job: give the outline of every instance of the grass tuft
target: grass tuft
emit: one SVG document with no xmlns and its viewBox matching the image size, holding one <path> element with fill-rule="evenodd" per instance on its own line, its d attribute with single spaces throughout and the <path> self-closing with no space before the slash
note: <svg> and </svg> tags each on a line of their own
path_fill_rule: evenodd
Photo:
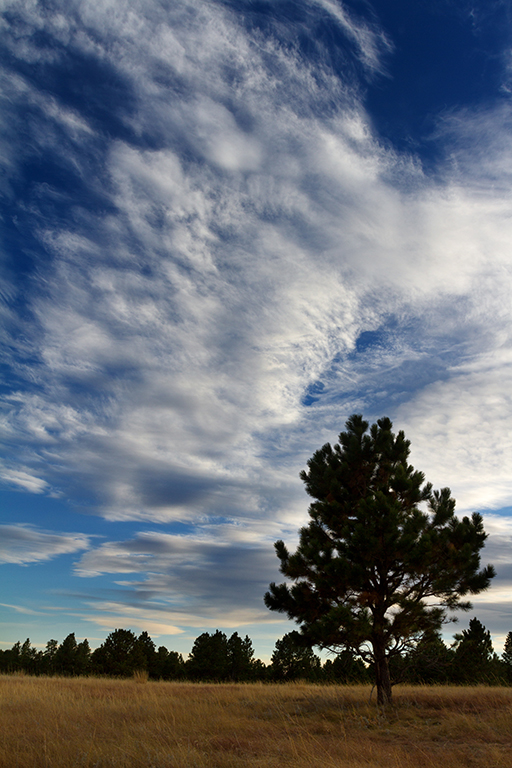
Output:
<svg viewBox="0 0 512 768">
<path fill-rule="evenodd" d="M 141 670 L 135 670 L 133 673 L 133 680 L 138 683 L 147 683 L 149 680 L 149 676 L 148 671 L 144 669 L 139 669 Z"/>
</svg>

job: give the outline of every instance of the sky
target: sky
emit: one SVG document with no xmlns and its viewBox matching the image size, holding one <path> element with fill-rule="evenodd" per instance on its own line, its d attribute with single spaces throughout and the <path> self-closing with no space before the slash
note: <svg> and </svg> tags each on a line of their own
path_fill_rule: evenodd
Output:
<svg viewBox="0 0 512 768">
<path fill-rule="evenodd" d="M 482 512 L 488 539 L 481 559 L 498 570 L 490 590 L 473 598 L 474 610 L 446 629 L 448 639 L 476 615 L 491 632 L 497 652 L 512 625 L 512 8 L 507 0 L 117 0 L 1 0 L 1 83 L 0 442 L 0 648 L 28 638 L 38 647 L 73 632 L 96 648 L 115 627 L 149 632 L 156 644 L 187 654 L 199 633 L 217 630 L 251 636 L 257 657 L 268 661 L 276 640 L 296 626 L 262 604 L 269 582 L 282 580 L 272 543 L 281 538 L 293 549 L 309 504 L 299 474 L 315 450 L 337 438 L 350 414 L 361 413 L 371 422 L 385 415 L 411 440 L 411 462 L 436 488 L 451 487 L 458 515 Z"/>
</svg>

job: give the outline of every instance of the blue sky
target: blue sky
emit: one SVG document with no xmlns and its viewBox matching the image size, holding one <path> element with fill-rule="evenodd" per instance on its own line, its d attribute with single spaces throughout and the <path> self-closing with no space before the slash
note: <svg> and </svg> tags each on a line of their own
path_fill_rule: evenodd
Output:
<svg viewBox="0 0 512 768">
<path fill-rule="evenodd" d="M 280 537 L 293 547 L 309 506 L 298 473 L 321 444 L 335 441 L 350 413 L 361 412 L 369 421 L 387 414 L 412 442 L 412 462 L 436 487 L 451 486 L 459 514 L 481 511 L 489 536 L 482 561 L 496 564 L 498 576 L 449 636 L 476 614 L 491 631 L 497 650 L 512 627 L 512 347 L 511 343 L 512 15 L 508 2 L 281 0 L 270 2 L 194 0 L 2 1 L 1 74 L 2 255 L 0 304 L 2 344 L 0 503 L 1 609 L 3 647 L 27 637 L 40 646 L 73 632 L 96 647 L 116 626 L 148 631 L 158 644 L 187 653 L 198 633 L 219 629 L 251 635 L 258 657 L 269 658 L 276 639 L 293 626 L 265 609 L 261 599 L 270 581 L 280 579 L 272 543 Z"/>
</svg>

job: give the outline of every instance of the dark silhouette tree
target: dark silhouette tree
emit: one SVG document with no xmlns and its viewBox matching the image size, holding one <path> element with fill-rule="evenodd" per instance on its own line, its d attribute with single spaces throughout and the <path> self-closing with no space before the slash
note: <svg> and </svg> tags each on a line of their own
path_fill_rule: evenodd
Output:
<svg viewBox="0 0 512 768">
<path fill-rule="evenodd" d="M 512 630 L 507 634 L 502 655 L 502 663 L 504 671 L 504 675 L 507 682 L 512 683 Z"/>
<path fill-rule="evenodd" d="M 212 680 L 219 681 L 227 679 L 229 675 L 228 646 L 227 635 L 218 629 L 212 636 L 206 632 L 197 637 L 194 644 L 186 664 L 187 675 L 193 679 L 200 680 Z"/>
<path fill-rule="evenodd" d="M 71 632 L 64 640 L 57 650 L 53 660 L 55 671 L 59 674 L 69 676 L 77 674 L 77 644 L 75 634 Z"/>
<path fill-rule="evenodd" d="M 141 653 L 137 646 L 137 637 L 131 630 L 121 629 L 115 629 L 93 653 L 91 659 L 93 671 L 103 674 L 124 677 L 132 675 L 134 671 L 142 668 Z"/>
<path fill-rule="evenodd" d="M 156 679 L 172 680 L 181 679 L 185 676 L 185 663 L 182 654 L 175 651 L 169 651 L 165 646 L 160 646 L 157 651 L 154 662 L 152 674 Z"/>
<path fill-rule="evenodd" d="M 251 639 L 247 636 L 243 639 L 235 632 L 228 640 L 227 644 L 228 666 L 228 675 L 230 679 L 235 681 L 248 680 L 253 677 L 253 660 L 254 652 Z"/>
<path fill-rule="evenodd" d="M 52 639 L 47 642 L 45 650 L 43 652 L 42 667 L 42 671 L 47 674 L 53 674 L 56 670 L 55 662 L 55 658 L 57 653 L 59 644 L 57 640 Z"/>
<path fill-rule="evenodd" d="M 259 659 L 253 659 L 251 669 L 251 679 L 257 681 L 264 681 L 268 679 L 268 667 Z"/>
<path fill-rule="evenodd" d="M 475 684 L 488 681 L 490 675 L 493 656 L 493 647 L 490 633 L 476 617 L 470 620 L 468 628 L 455 636 L 454 673 L 454 678 L 456 682 Z"/>
<path fill-rule="evenodd" d="M 18 671 L 21 667 L 21 644 L 18 640 L 6 653 L 5 664 L 7 671 L 11 672 Z"/>
<path fill-rule="evenodd" d="M 275 648 L 271 658 L 271 677 L 277 681 L 288 681 L 300 679 L 311 680 L 316 680 L 320 677 L 321 667 L 320 658 L 313 653 L 312 648 L 305 644 L 299 632 L 292 631 L 276 642 Z"/>
<path fill-rule="evenodd" d="M 154 676 L 154 670 L 156 658 L 156 648 L 155 644 L 147 632 L 148 631 L 143 631 L 137 639 L 133 652 L 132 658 L 134 667 L 142 670 L 146 670 L 150 676 Z"/>
<path fill-rule="evenodd" d="M 271 584 L 265 598 L 266 607 L 285 613 L 300 625 L 303 638 L 311 644 L 337 651 L 349 649 L 373 665 L 379 705 L 390 702 L 392 694 L 388 659 L 411 648 L 424 631 L 439 629 L 449 610 L 470 608 L 461 598 L 487 588 L 494 573 L 492 565 L 480 570 L 480 552 L 486 539 L 481 516 L 477 514 L 458 520 L 454 514 L 455 503 L 448 487 L 436 492 L 408 462 L 410 443 L 400 431 L 395 437 L 390 419 L 384 417 L 371 426 L 358 415 L 352 415 L 339 437 L 340 445 L 325 444 L 308 462 L 308 470 L 300 473 L 308 494 L 316 500 L 309 507 L 310 523 L 301 529 L 298 550 L 290 555 L 282 540 L 275 544 L 282 574 L 295 584 Z"/>
<path fill-rule="evenodd" d="M 192 650 L 186 663 L 186 675 L 195 680 L 249 680 L 262 670 L 254 666 L 252 641 L 247 635 L 243 640 L 236 632 L 228 639 L 224 632 L 217 630 L 214 634 L 204 633 L 196 638 Z"/>
<path fill-rule="evenodd" d="M 348 650 L 344 650 L 333 659 L 327 659 L 324 664 L 322 670 L 322 678 L 328 682 L 336 682 L 342 684 L 369 682 L 369 673 L 368 669 L 360 658 L 355 657 L 353 653 Z"/>
<path fill-rule="evenodd" d="M 19 660 L 20 668 L 30 674 L 36 674 L 38 667 L 38 651 L 32 646 L 29 638 L 27 638 L 25 642 L 21 646 Z"/>
<path fill-rule="evenodd" d="M 91 651 L 89 643 L 87 639 L 86 639 L 77 644 L 75 659 L 75 669 L 74 674 L 79 675 L 88 675 L 91 669 Z"/>
<path fill-rule="evenodd" d="M 413 650 L 408 654 L 403 667 L 404 677 L 408 682 L 428 684 L 441 684 L 449 681 L 452 675 L 453 657 L 453 651 L 445 645 L 438 630 L 427 630 L 421 637 Z"/>
</svg>

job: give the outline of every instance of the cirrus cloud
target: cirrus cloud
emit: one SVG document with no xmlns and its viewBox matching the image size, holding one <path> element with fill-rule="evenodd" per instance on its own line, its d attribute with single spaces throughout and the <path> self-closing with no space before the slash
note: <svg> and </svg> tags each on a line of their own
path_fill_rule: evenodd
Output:
<svg viewBox="0 0 512 768">
<path fill-rule="evenodd" d="M 36 529 L 31 526 L 19 524 L 15 525 L 0 525 L 1 536 L 0 547 L 0 562 L 23 565 L 49 560 L 64 554 L 71 554 L 90 548 L 90 538 L 80 533 L 71 534 L 50 532 Z"/>
</svg>

